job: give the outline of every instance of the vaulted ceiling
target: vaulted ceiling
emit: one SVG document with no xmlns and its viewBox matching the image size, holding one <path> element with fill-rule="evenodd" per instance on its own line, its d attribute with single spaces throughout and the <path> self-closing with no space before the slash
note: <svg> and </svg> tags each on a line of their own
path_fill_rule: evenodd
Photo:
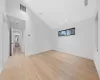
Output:
<svg viewBox="0 0 100 80">
<path fill-rule="evenodd" d="M 96 0 L 88 0 L 88 4 L 86 7 L 84 4 L 84 0 L 22 0 L 31 10 L 43 20 L 52 28 L 56 28 L 61 27 L 67 24 L 71 24 L 75 22 L 79 22 L 80 21 L 94 16 L 95 15 L 96 5 Z"/>
<path fill-rule="evenodd" d="M 94 16 L 95 14 L 96 4 L 96 0 L 88 0 L 88 6 L 85 6 L 84 4 L 84 0 L 24 0 L 24 1 L 31 9 L 31 10 L 39 16 L 40 16 L 40 18 L 44 20 L 47 24 L 53 28 L 61 27 L 62 26 L 66 24 L 70 24 L 74 22 L 80 21 Z"/>
</svg>

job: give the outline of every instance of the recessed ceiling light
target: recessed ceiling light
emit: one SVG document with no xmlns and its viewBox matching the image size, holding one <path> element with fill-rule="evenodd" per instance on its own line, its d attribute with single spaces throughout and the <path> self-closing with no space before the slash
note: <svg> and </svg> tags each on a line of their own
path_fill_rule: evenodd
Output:
<svg viewBox="0 0 100 80">
<path fill-rule="evenodd" d="M 63 25 L 69 22 L 68 21 L 67 19 L 60 21 L 60 24 Z"/>
<path fill-rule="evenodd" d="M 17 25 L 19 23 L 17 20 Z"/>
<path fill-rule="evenodd" d="M 63 21 L 58 22 L 62 25 L 64 25 L 66 23 Z"/>
</svg>

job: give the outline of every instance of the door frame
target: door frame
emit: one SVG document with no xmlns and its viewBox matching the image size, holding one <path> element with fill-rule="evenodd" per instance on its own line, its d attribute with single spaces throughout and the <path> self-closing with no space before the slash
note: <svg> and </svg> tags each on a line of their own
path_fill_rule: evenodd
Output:
<svg viewBox="0 0 100 80">
<path fill-rule="evenodd" d="M 12 28 L 10 27 L 9 32 L 10 34 L 9 34 L 9 42 L 10 44 L 9 45 L 10 46 L 10 50 L 9 50 L 9 56 L 12 56 L 13 53 L 12 53 Z M 10 25 L 11 26 L 11 25 Z"/>
</svg>

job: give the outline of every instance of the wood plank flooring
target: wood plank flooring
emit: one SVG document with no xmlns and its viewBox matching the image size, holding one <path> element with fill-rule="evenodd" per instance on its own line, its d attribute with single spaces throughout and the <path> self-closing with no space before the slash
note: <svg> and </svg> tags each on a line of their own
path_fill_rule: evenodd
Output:
<svg viewBox="0 0 100 80">
<path fill-rule="evenodd" d="M 49 51 L 35 55 L 31 55 L 33 56 L 26 57 L 23 55 L 17 54 L 12 57 L 10 57 L 7 63 L 6 63 L 4 68 L 0 76 L 0 80 L 99 80 L 99 78 L 93 61 L 91 60 L 78 57 L 65 53 L 54 51 Z"/>
</svg>

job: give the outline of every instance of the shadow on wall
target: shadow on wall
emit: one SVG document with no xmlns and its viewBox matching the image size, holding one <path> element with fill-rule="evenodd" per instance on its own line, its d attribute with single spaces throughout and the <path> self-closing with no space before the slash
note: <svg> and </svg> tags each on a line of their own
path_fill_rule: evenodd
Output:
<svg viewBox="0 0 100 80">
<path fill-rule="evenodd" d="M 70 53 L 74 55 L 86 58 L 93 59 L 94 45 L 95 33 L 94 28 L 95 30 L 95 23 L 94 19 L 95 20 L 93 16 L 92 18 L 91 18 L 81 21 L 80 22 L 69 25 L 64 25 L 63 27 L 55 29 L 54 32 L 55 36 L 54 34 L 55 41 L 53 45 L 54 45 L 54 49 L 58 51 L 64 52 L 66 53 Z M 58 37 L 58 31 L 61 30 L 72 28 L 74 27 L 76 28 L 75 31 L 75 35 L 62 37 Z"/>
<path fill-rule="evenodd" d="M 35 14 L 34 15 L 34 11 L 33 13 L 30 9 L 27 9 L 28 15 L 29 13 L 29 18 L 30 18 L 32 22 L 31 21 L 32 24 L 30 25 L 34 26 L 32 28 L 33 31 L 32 32 L 34 40 L 36 51 L 36 52 L 39 51 L 39 52 L 43 51 L 52 50 L 52 45 L 53 39 L 52 41 L 53 35 L 53 31 L 52 33 L 53 30 L 42 20 Z"/>
</svg>

